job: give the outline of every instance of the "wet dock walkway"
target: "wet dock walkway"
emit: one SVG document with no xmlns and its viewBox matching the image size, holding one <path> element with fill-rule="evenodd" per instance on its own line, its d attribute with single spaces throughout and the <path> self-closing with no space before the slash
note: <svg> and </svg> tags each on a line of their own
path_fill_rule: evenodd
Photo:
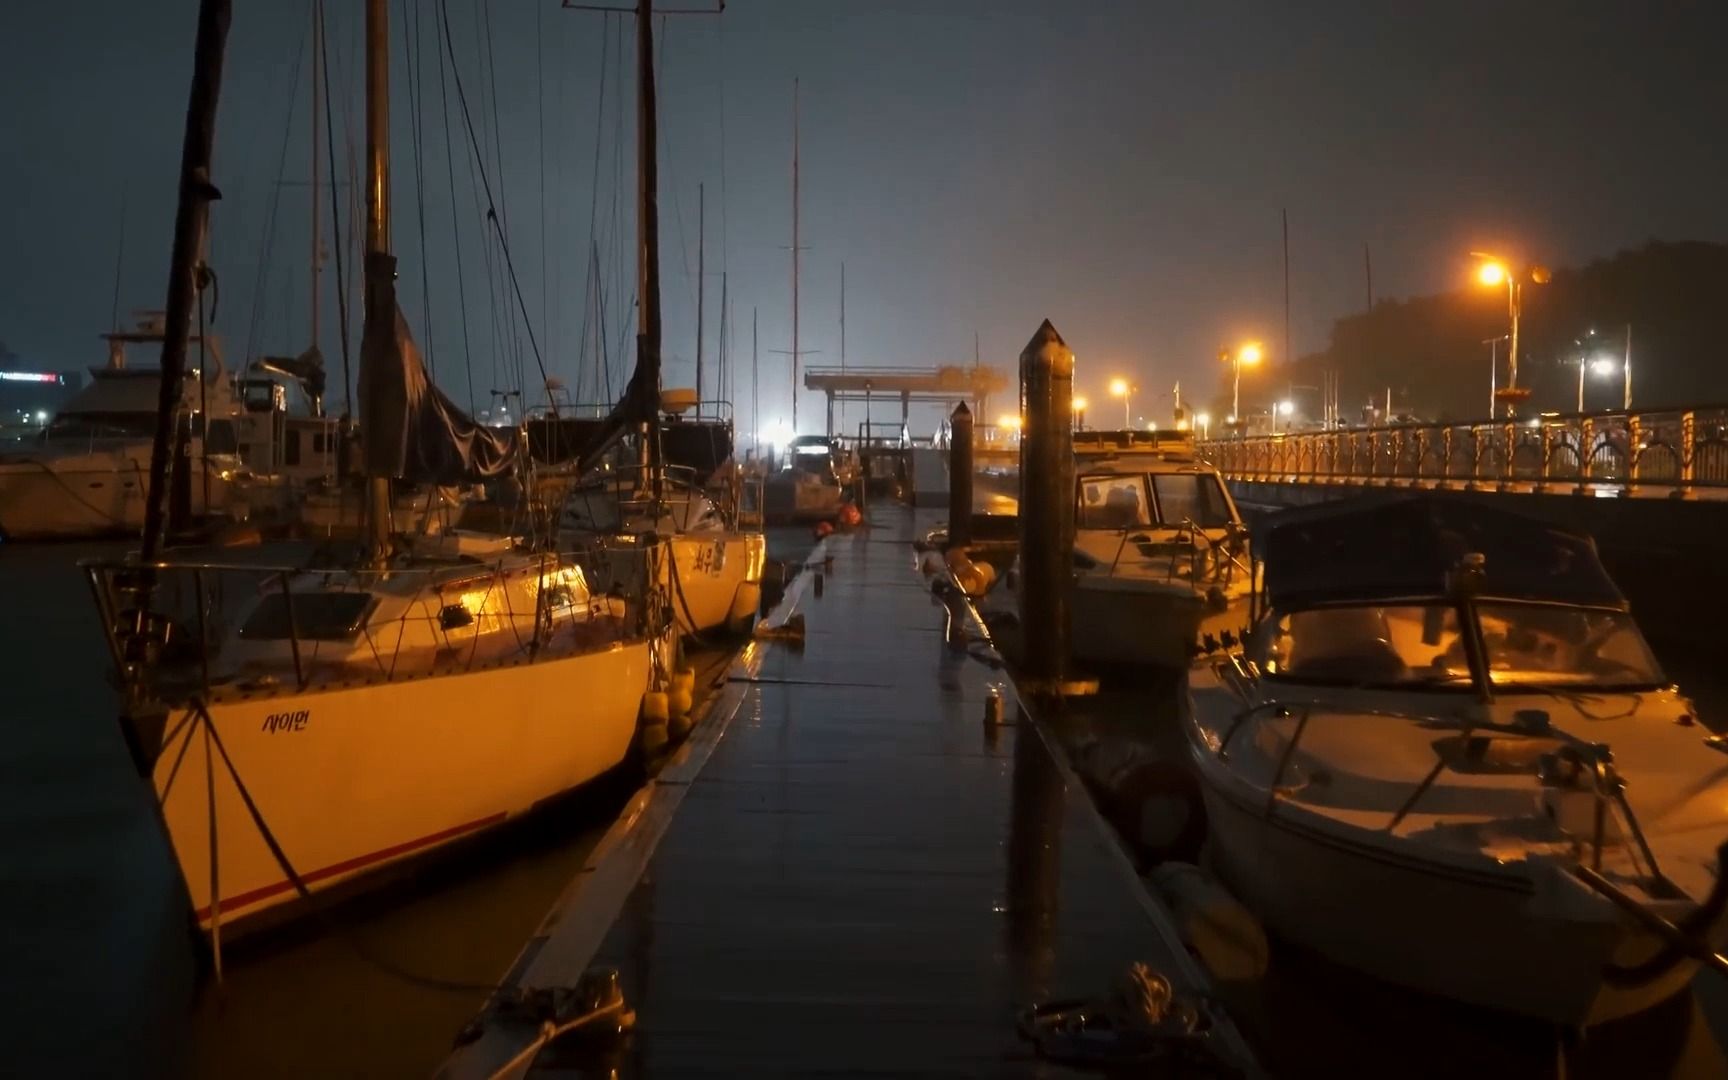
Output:
<svg viewBox="0 0 1728 1080">
<path fill-rule="evenodd" d="M 826 540 L 770 622 L 803 615 L 804 643 L 757 641 L 736 662 L 714 710 L 669 766 L 632 802 L 506 979 L 512 987 L 568 986 L 590 965 L 615 967 L 638 1024 L 620 1059 L 599 1062 L 555 1049 L 538 1055 L 532 1075 L 813 1075 L 827 1073 L 1054 1076 L 1068 1073 L 1036 1057 L 1015 1032 L 1016 1011 L 1035 1000 L 1101 996 L 1137 959 L 1167 973 L 1184 990 L 1200 979 L 1074 779 L 1028 718 L 1018 721 L 1006 674 L 945 640 L 945 611 L 916 569 L 912 537 L 935 520 L 929 512 L 882 506 L 870 528 Z M 443 1076 L 521 1075 L 536 1033 L 529 1024 L 494 1022 L 447 1063 Z M 1006 696 L 1006 725 L 991 729 L 983 720 L 993 684 Z"/>
</svg>

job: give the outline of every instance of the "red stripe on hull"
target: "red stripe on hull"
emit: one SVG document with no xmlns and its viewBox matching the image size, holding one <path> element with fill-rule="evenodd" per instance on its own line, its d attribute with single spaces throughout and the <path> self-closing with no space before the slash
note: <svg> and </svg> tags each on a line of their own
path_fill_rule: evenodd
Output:
<svg viewBox="0 0 1728 1080">
<path fill-rule="evenodd" d="M 493 815 L 346 860 L 300 875 L 300 880 L 309 886 L 316 882 L 348 873 L 380 862 L 411 853 L 502 822 L 508 816 L 504 811 Z M 294 889 L 293 883 L 287 879 L 221 900 L 221 907 L 224 918 L 242 908 Z M 210 917 L 211 907 L 207 906 L 195 912 L 195 917 L 202 923 Z"/>
</svg>

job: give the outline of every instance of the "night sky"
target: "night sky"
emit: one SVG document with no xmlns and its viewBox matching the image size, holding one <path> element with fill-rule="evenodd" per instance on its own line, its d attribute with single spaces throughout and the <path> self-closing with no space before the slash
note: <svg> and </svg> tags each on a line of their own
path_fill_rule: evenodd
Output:
<svg viewBox="0 0 1728 1080">
<path fill-rule="evenodd" d="M 1475 247 L 1566 266 L 1653 238 L 1728 240 L 1728 77 L 1722 71 L 1728 4 L 1543 2 L 1165 4 L 1084 0 L 732 0 L 723 18 L 671 16 L 662 43 L 662 221 L 668 384 L 689 384 L 695 347 L 697 183 L 707 183 L 709 358 L 719 346 L 721 270 L 727 271 L 738 399 L 747 425 L 751 308 L 760 310 L 763 422 L 785 417 L 790 320 L 792 80 L 802 82 L 803 346 L 813 364 L 839 363 L 840 262 L 846 262 L 848 364 L 970 363 L 976 330 L 985 362 L 1007 367 L 1042 318 L 1050 317 L 1079 354 L 1081 391 L 1100 397 L 1110 375 L 1129 374 L 1143 387 L 1136 412 L 1167 417 L 1153 396 L 1180 378 L 1188 391 L 1212 390 L 1218 345 L 1252 337 L 1283 353 L 1280 209 L 1289 210 L 1294 351 L 1322 348 L 1332 320 L 1364 305 L 1363 244 L 1372 246 L 1376 296 L 1403 296 L 1459 287 Z M 7 243 L 0 269 L 0 339 L 34 368 L 100 364 L 125 216 L 119 309 L 161 307 L 196 6 L 194 0 L 90 0 L 76 5 L 12 3 L 0 10 L 0 100 L 7 102 L 0 194 Z M 578 385 L 593 207 L 615 366 L 628 358 L 633 123 L 630 21 L 526 0 L 447 0 L 457 59 L 532 326 L 552 375 Z M 540 383 L 483 211 L 449 62 L 441 105 L 438 4 L 392 2 L 395 230 L 403 304 L 453 398 L 486 408 L 490 389 Z M 308 341 L 308 0 L 237 3 L 218 128 L 213 253 L 230 364 L 249 352 L 298 352 Z M 344 109 L 359 140 L 359 3 L 329 0 L 339 151 L 346 172 Z M 333 264 L 326 261 L 323 349 L 340 381 Z M 813 395 L 800 405 L 806 428 L 821 412 Z M 423 181 L 415 183 L 414 135 L 420 135 Z"/>
</svg>

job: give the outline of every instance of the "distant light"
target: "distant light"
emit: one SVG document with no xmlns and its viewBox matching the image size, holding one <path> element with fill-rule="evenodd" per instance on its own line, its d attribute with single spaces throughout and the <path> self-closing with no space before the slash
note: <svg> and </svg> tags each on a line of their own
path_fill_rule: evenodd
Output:
<svg viewBox="0 0 1728 1080">
<path fill-rule="evenodd" d="M 1226 424 L 1234 424 L 1237 422 L 1237 418 L 1234 414 L 1232 414 L 1226 417 Z"/>
<path fill-rule="evenodd" d="M 1250 365 L 1257 364 L 1263 357 L 1263 347 L 1258 343 L 1247 343 L 1240 349 L 1238 355 L 1240 363 Z"/>
<path fill-rule="evenodd" d="M 1119 397 L 1124 397 L 1128 395 L 1130 387 L 1128 381 L 1122 378 L 1114 378 L 1109 385 L 1109 391 L 1112 396 Z"/>
<path fill-rule="evenodd" d="M 1599 358 L 1592 364 L 1591 369 L 1594 374 L 1600 377 L 1604 377 L 1615 373 L 1617 369 L 1617 365 L 1613 360 L 1605 358 Z"/>
<path fill-rule="evenodd" d="M 1287 417 L 1293 413 L 1294 409 L 1294 405 L 1293 401 L 1287 399 L 1279 403 L 1278 408 L 1280 414 Z"/>
<path fill-rule="evenodd" d="M 45 424 L 49 420 L 49 415 L 46 411 L 40 410 L 36 413 L 37 422 Z"/>
<path fill-rule="evenodd" d="M 1018 414 L 1004 414 L 998 420 L 998 426 L 1005 429 L 1012 430 L 1017 430 L 1021 428 L 1022 424 L 1022 417 Z"/>
<path fill-rule="evenodd" d="M 1202 412 L 1195 416 L 1195 422 L 1199 427 L 1204 428 L 1208 427 L 1210 422 L 1210 417 L 1208 413 Z"/>
<path fill-rule="evenodd" d="M 0 371 L 0 381 L 42 383 L 60 383 L 60 375 L 53 373 L 49 373 L 18 371 Z"/>
<path fill-rule="evenodd" d="M 767 428 L 765 442 L 769 447 L 783 446 L 791 442 L 795 434 L 791 424 L 783 420 L 772 422 Z"/>
<path fill-rule="evenodd" d="M 1189 430 L 1189 422 L 1185 419 L 1176 421 L 1176 431 L 1185 431 Z M 1155 422 L 1148 424 L 1149 430 L 1156 430 L 1156 425 Z"/>
<path fill-rule="evenodd" d="M 1539 429 L 1542 425 L 1542 421 L 1540 417 L 1532 418 L 1528 423 L 1528 427 L 1532 429 Z"/>
<path fill-rule="evenodd" d="M 1087 406 L 1087 399 L 1082 396 L 1076 396 L 1072 398 L 1071 405 L 1072 411 L 1079 412 L 1084 411 Z"/>
<path fill-rule="evenodd" d="M 1477 273 L 1477 279 L 1483 286 L 1496 286 L 1506 282 L 1508 273 L 1504 265 L 1500 263 L 1491 261 L 1483 263 Z"/>
</svg>

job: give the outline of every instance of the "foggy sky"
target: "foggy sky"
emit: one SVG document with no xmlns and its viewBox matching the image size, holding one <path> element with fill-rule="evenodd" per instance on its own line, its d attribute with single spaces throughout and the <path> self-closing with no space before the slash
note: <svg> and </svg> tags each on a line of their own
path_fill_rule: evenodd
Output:
<svg viewBox="0 0 1728 1080">
<path fill-rule="evenodd" d="M 690 383 L 695 333 L 697 183 L 707 184 L 708 358 L 718 349 L 722 267 L 733 305 L 732 352 L 740 409 L 748 422 L 751 308 L 760 310 L 763 421 L 786 415 L 790 309 L 792 79 L 802 80 L 802 341 L 807 363 L 839 363 L 839 263 L 846 262 L 846 361 L 857 366 L 971 361 L 975 331 L 985 360 L 1007 369 L 1041 319 L 1049 316 L 1079 354 L 1081 391 L 1100 399 L 1111 375 L 1139 382 L 1138 414 L 1168 417 L 1170 384 L 1210 394 L 1219 344 L 1257 337 L 1276 359 L 1284 352 L 1280 209 L 1290 214 L 1293 351 L 1322 348 L 1332 319 L 1364 306 L 1363 244 L 1371 245 L 1378 297 L 1412 296 L 1457 286 L 1476 247 L 1566 266 L 1653 238 L 1728 240 L 1728 79 L 1719 68 L 1728 8 L 1718 3 L 1491 2 L 1186 4 L 1095 0 L 731 0 L 723 17 L 670 17 L 662 45 L 662 227 L 668 385 Z M 162 307 L 196 2 L 92 0 L 78 5 L 6 4 L 0 14 L 5 259 L 0 259 L 0 339 L 35 367 L 101 364 L 125 211 L 119 310 Z M 612 53 L 605 109 L 597 109 L 603 41 L 630 43 L 628 21 L 526 0 L 447 0 L 458 61 L 533 331 L 553 375 L 574 386 L 584 314 L 596 145 L 600 148 L 599 236 L 615 365 L 632 281 L 632 129 L 629 66 Z M 436 3 L 392 4 L 394 198 L 403 305 L 453 397 L 485 408 L 491 388 L 513 388 L 516 341 L 531 389 L 541 382 L 485 224 L 453 82 L 440 105 Z M 248 351 L 297 352 L 308 340 L 307 59 L 302 55 L 310 0 L 253 0 L 235 5 L 218 133 L 212 262 L 222 281 L 218 321 L 232 365 Z M 358 3 L 329 0 L 340 151 L 344 108 L 358 140 Z M 415 25 L 424 180 L 416 184 L 404 30 Z M 322 350 L 340 382 L 333 264 L 325 261 Z M 805 396 L 801 427 L 821 422 L 819 400 Z M 420 245 L 417 192 L 425 199 L 426 245 Z M 432 301 L 430 328 L 420 288 L 424 265 Z M 464 346 L 457 266 L 469 323 Z M 279 191 L 266 259 L 270 202 Z"/>
</svg>

